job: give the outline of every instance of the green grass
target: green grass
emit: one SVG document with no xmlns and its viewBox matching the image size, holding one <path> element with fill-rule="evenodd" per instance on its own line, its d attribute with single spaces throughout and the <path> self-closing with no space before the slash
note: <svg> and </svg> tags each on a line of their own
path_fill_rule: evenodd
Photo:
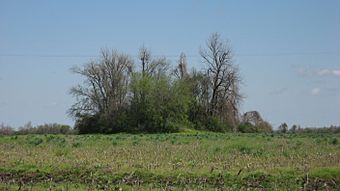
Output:
<svg viewBox="0 0 340 191">
<path fill-rule="evenodd" d="M 262 190 L 304 190 L 340 190 L 340 145 L 336 140 L 340 138 L 339 134 L 303 134 L 299 135 L 261 134 L 227 134 L 194 131 L 185 133 L 169 134 L 125 134 L 103 135 L 36 135 L 0 136 L 0 190 L 34 190 L 196 190 Z"/>
</svg>

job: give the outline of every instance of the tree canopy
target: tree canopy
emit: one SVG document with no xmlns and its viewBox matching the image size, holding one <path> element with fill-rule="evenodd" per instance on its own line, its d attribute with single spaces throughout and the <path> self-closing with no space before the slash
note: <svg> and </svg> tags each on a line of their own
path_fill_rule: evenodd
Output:
<svg viewBox="0 0 340 191">
<path fill-rule="evenodd" d="M 228 41 L 223 41 L 218 34 L 214 32 L 206 42 L 206 48 L 201 48 L 199 53 L 206 68 L 201 70 L 194 69 L 189 73 L 185 54 L 181 53 L 177 66 L 171 66 L 166 58 L 154 58 L 150 50 L 144 47 L 140 49 L 137 62 L 128 55 L 114 50 L 106 49 L 101 50 L 101 56 L 97 61 L 93 61 L 80 67 L 74 67 L 71 71 L 84 77 L 84 82 L 73 87 L 69 92 L 77 99 L 69 110 L 69 114 L 75 118 L 76 122 L 75 127 L 82 133 L 104 133 L 127 132 L 175 132 L 187 128 L 203 129 L 215 131 L 237 131 L 240 123 L 239 105 L 242 99 L 240 92 L 240 76 L 237 66 L 233 64 L 232 51 Z"/>
</svg>

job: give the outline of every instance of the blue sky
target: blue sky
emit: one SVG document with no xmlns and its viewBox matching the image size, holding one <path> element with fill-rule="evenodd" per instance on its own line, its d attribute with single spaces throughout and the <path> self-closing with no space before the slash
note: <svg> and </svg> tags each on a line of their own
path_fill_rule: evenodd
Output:
<svg viewBox="0 0 340 191">
<path fill-rule="evenodd" d="M 70 88 L 82 80 L 71 73 L 70 68 L 75 65 L 81 65 L 96 57 L 101 48 L 113 48 L 134 56 L 143 44 L 152 50 L 153 54 L 159 56 L 164 55 L 175 64 L 181 51 L 186 53 L 190 67 L 203 68 L 198 52 L 199 48 L 204 46 L 206 40 L 212 32 L 218 32 L 224 38 L 229 40 L 235 54 L 234 63 L 239 66 L 243 81 L 241 90 L 245 96 L 240 111 L 258 110 L 262 116 L 276 127 L 283 122 L 308 126 L 340 125 L 340 0 L 296 0 L 220 1 L 205 1 L 201 0 L 189 1 L 103 1 L 54 1 L 38 0 L 28 1 L 0 0 L 0 122 L 18 127 L 29 121 L 35 124 L 58 122 L 73 125 L 73 121 L 66 115 L 66 111 L 75 100 L 67 93 Z"/>
</svg>

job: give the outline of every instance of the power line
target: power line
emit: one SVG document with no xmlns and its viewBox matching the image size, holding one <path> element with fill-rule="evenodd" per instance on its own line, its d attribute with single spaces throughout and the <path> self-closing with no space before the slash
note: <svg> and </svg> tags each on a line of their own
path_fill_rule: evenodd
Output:
<svg viewBox="0 0 340 191">
<path fill-rule="evenodd" d="M 91 58 L 100 57 L 97 55 L 87 55 L 69 54 L 0 54 L 0 57 L 33 57 L 50 58 Z"/>
<path fill-rule="evenodd" d="M 340 56 L 340 52 L 322 51 L 324 52 L 287 52 L 277 53 L 259 54 L 236 54 L 236 56 L 268 56 L 309 56 L 326 55 L 336 55 Z"/>
<path fill-rule="evenodd" d="M 235 54 L 236 57 L 267 57 L 286 56 L 308 56 L 329 55 L 333 55 L 340 56 L 340 52 L 324 51 L 320 51 L 322 52 L 290 52 L 270 53 L 245 53 Z M 101 57 L 97 55 L 77 54 L 0 54 L 0 57 L 28 57 L 49 58 L 98 58 Z M 177 58 L 179 58 L 180 54 L 171 54 L 167 55 L 153 55 L 156 57 Z M 201 56 L 199 55 L 186 55 L 186 57 L 193 58 L 198 58 Z M 138 57 L 137 55 L 133 55 L 132 57 Z"/>
</svg>

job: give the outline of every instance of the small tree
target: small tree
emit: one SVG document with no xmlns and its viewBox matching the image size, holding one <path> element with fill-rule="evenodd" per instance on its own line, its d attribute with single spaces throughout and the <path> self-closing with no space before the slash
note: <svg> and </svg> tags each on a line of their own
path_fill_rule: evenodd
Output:
<svg viewBox="0 0 340 191">
<path fill-rule="evenodd" d="M 282 133 L 287 133 L 288 129 L 288 125 L 286 123 L 282 123 L 278 128 L 278 131 Z"/>
<path fill-rule="evenodd" d="M 296 132 L 298 129 L 298 125 L 294 125 L 296 124 L 292 125 L 292 126 L 289 130 L 290 132 L 295 133 L 296 133 Z"/>
<path fill-rule="evenodd" d="M 128 88 L 130 80 L 130 73 L 132 72 L 133 62 L 128 55 L 118 53 L 117 51 L 109 50 L 102 50 L 100 59 L 89 63 L 83 67 L 75 67 L 71 70 L 75 73 L 79 74 L 85 78 L 84 83 L 74 87 L 69 91 L 75 98 L 76 96 L 77 101 L 69 110 L 69 114 L 76 119 L 76 127 L 87 132 L 84 128 L 89 128 L 86 124 L 90 123 L 91 124 L 100 127 L 102 132 L 119 131 L 119 126 L 115 123 L 126 109 L 128 102 Z"/>
</svg>

